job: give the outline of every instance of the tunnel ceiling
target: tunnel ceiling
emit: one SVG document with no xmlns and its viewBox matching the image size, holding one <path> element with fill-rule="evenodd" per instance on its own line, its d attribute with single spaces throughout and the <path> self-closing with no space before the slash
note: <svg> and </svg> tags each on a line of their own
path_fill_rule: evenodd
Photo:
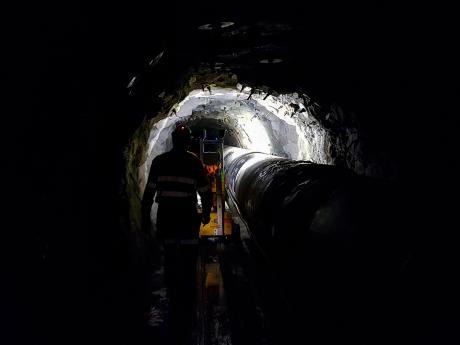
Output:
<svg viewBox="0 0 460 345">
<path fill-rule="evenodd" d="M 231 71 L 237 74 L 239 82 L 252 86 L 266 85 L 281 93 L 304 92 L 320 104 L 337 103 L 361 117 L 363 123 L 372 114 L 381 113 L 382 109 L 376 109 L 375 105 L 382 95 L 388 91 L 387 87 L 391 86 L 392 98 L 395 102 L 400 95 L 400 84 L 394 82 L 402 78 L 394 74 L 404 69 L 404 79 L 411 70 L 405 45 L 400 43 L 403 39 L 395 28 L 401 18 L 392 21 L 393 30 L 389 31 L 383 14 L 373 13 L 366 18 L 342 17 L 328 10 L 316 8 L 312 5 L 308 12 L 292 11 L 274 14 L 275 10 L 269 7 L 259 8 L 254 12 L 246 12 L 229 6 L 228 10 L 214 12 L 210 9 L 196 10 L 190 8 L 190 17 L 184 12 L 175 23 L 174 27 L 167 25 L 156 34 L 169 30 L 162 39 L 164 43 L 152 46 L 134 66 L 138 69 L 128 78 L 135 81 L 131 87 L 134 94 L 137 90 L 147 97 L 164 92 L 170 93 L 179 86 L 184 74 L 207 66 L 216 71 Z M 375 65 L 379 60 L 385 60 L 384 64 Z M 368 34 L 374 35 L 369 39 Z"/>
<path fill-rule="evenodd" d="M 227 143 L 262 152 L 281 156 L 292 159 L 312 160 L 321 163 L 331 163 L 328 149 L 323 147 L 324 142 L 317 139 L 326 136 L 318 122 L 309 112 L 305 106 L 301 97 L 297 94 L 280 95 L 274 96 L 261 91 L 253 93 L 251 88 L 239 84 L 232 88 L 210 88 L 210 90 L 193 90 L 187 97 L 174 107 L 166 118 L 159 120 L 155 120 L 149 139 L 149 157 L 151 158 L 171 147 L 170 134 L 176 123 L 184 122 L 193 128 L 221 129 L 227 129 Z"/>
</svg>

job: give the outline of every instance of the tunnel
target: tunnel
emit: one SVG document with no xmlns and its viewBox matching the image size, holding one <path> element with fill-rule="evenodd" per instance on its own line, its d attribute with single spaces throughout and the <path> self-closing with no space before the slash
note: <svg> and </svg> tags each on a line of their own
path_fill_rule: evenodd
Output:
<svg viewBox="0 0 460 345">
<path fill-rule="evenodd" d="M 171 133 L 177 124 L 185 124 L 193 131 L 190 151 L 198 153 L 200 139 L 223 136 L 222 167 L 225 206 L 234 235 L 200 241 L 197 320 L 190 343 L 203 345 L 226 344 L 455 344 L 459 342 L 458 293 L 458 165 L 455 75 L 455 20 L 447 7 L 371 6 L 301 3 L 161 3 L 135 1 L 125 5 L 82 2 L 39 6 L 22 18 L 27 39 L 13 37 L 13 52 L 20 52 L 19 68 L 9 68 L 9 89 L 24 89 L 5 116 L 4 130 L 6 161 L 3 169 L 11 175 L 5 182 L 8 222 L 5 217 L 5 264 L 15 266 L 5 271 L 4 343 L 56 343 L 168 344 L 169 302 L 164 275 L 164 244 L 157 237 L 156 221 L 157 203 L 152 204 L 150 231 L 142 231 L 141 207 L 153 159 L 172 148 Z"/>
<path fill-rule="evenodd" d="M 279 314 L 291 313 L 296 327 L 300 328 L 296 315 L 302 315 L 300 320 L 309 322 L 311 328 L 309 341 L 350 341 L 358 333 L 353 322 L 362 323 L 363 319 L 355 314 L 372 312 L 364 307 L 362 300 L 387 288 L 392 289 L 392 285 L 410 255 L 410 247 L 407 239 L 412 231 L 399 224 L 405 221 L 401 211 L 403 194 L 397 192 L 394 183 L 397 172 L 391 161 L 377 161 L 378 152 L 365 152 L 366 141 L 355 126 L 344 119 L 343 111 L 338 105 L 328 108 L 327 120 L 320 118 L 321 105 L 308 106 L 310 97 L 297 92 L 278 94 L 265 85 L 259 89 L 245 86 L 237 82 L 237 76 L 232 73 L 223 74 L 204 71 L 212 79 L 218 79 L 226 88 L 215 84 L 208 88 L 193 89 L 193 82 L 199 78 L 192 74 L 188 83 L 192 89 L 184 99 L 172 105 L 165 114 L 160 114 L 139 128 L 132 140 L 132 149 L 136 149 L 144 155 L 142 163 L 132 160 L 127 162 L 132 184 L 126 183 L 133 228 L 139 218 L 141 194 L 146 185 L 151 159 L 172 148 L 171 133 L 177 124 L 187 124 L 198 139 L 204 129 L 208 138 L 218 135 L 219 131 L 225 130 L 223 160 L 227 201 L 246 230 L 245 237 L 257 247 L 256 252 L 267 259 L 257 268 L 272 270 L 283 286 L 279 296 L 275 294 L 271 298 L 286 298 L 288 307 L 278 310 Z M 319 336 L 327 324 L 346 320 L 349 334 L 337 337 Z M 271 335 L 278 341 L 291 341 L 300 335 L 283 328 L 284 335 Z M 343 122 L 340 131 L 331 131 L 331 124 Z M 155 233 L 156 209 L 155 203 L 151 215 Z M 392 298 L 401 298 L 390 294 L 383 300 L 392 305 Z M 300 297 L 308 294 L 315 294 L 316 304 L 310 298 Z M 310 277 L 299 280 L 290 278 L 300 274 Z M 343 302 L 347 298 L 353 299 L 354 306 Z M 292 268 L 293 262 L 304 269 Z M 330 285 L 336 285 L 337 291 L 331 291 Z M 361 284 L 366 284 L 367 290 L 363 292 Z M 317 287 L 308 286 L 314 281 Z M 361 312 L 351 312 L 352 307 Z"/>
<path fill-rule="evenodd" d="M 226 131 L 224 144 L 280 156 L 293 160 L 306 160 L 321 164 L 338 165 L 345 166 L 359 174 L 392 180 L 397 172 L 391 161 L 377 162 L 379 152 L 364 152 L 363 147 L 367 143 L 355 125 L 345 125 L 338 131 L 332 130 L 330 123 L 339 124 L 343 119 L 343 110 L 337 105 L 327 109 L 327 119 L 323 124 L 318 116 L 313 114 L 324 109 L 317 103 L 307 106 L 310 96 L 296 92 L 278 95 L 270 94 L 269 87 L 252 88 L 237 83 L 237 75 L 230 73 L 224 74 L 212 73 L 207 78 L 219 79 L 222 84 L 233 84 L 232 88 L 213 87 L 208 90 L 194 89 L 182 100 L 173 105 L 167 114 L 161 114 L 154 119 L 142 126 L 134 138 L 133 142 L 148 135 L 148 147 L 140 151 L 138 142 L 134 147 L 147 156 L 138 169 L 131 173 L 139 187 L 137 199 L 139 199 L 147 179 L 149 167 L 153 158 L 160 153 L 170 149 L 172 144 L 169 136 L 177 123 L 186 123 L 198 136 L 203 129 L 214 132 L 222 129 Z M 128 161 L 128 169 L 130 164 L 140 165 L 138 161 L 132 163 Z M 190 82 L 198 78 L 191 75 Z M 206 75 L 210 71 L 205 71 L 200 73 Z M 133 159 L 138 157 L 132 154 Z"/>
</svg>

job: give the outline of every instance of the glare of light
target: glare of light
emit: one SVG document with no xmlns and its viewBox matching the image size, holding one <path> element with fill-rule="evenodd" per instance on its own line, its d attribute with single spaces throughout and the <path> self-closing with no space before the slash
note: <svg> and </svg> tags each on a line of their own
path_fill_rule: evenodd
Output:
<svg viewBox="0 0 460 345">
<path fill-rule="evenodd" d="M 157 121 L 155 132 L 156 130 L 156 133 L 154 137 L 150 140 L 149 145 L 149 156 L 152 152 L 153 148 L 158 140 L 159 137 L 162 132 L 168 124 L 170 122 L 169 120 L 170 118 L 168 117 L 164 119 L 163 119 L 158 122 Z"/>
<path fill-rule="evenodd" d="M 212 30 L 213 28 L 213 24 L 205 24 L 198 27 L 199 30 Z M 224 28 L 229 27 L 235 24 L 233 23 L 235 22 L 220 22 L 220 28 Z"/>
<path fill-rule="evenodd" d="M 135 83 L 137 81 L 138 75 L 137 75 L 132 78 L 127 86 L 127 88 L 131 88 Z"/>
<path fill-rule="evenodd" d="M 251 87 L 247 86 L 244 86 L 244 89 L 242 84 L 238 83 L 236 87 L 238 90 L 242 90 L 239 92 L 245 93 L 247 92 L 248 94 L 251 90 Z"/>
<path fill-rule="evenodd" d="M 245 161 L 241 167 L 239 167 L 237 175 L 236 180 L 245 173 L 248 169 L 250 169 L 255 165 L 263 161 L 266 161 L 270 159 L 277 160 L 284 159 L 280 157 L 259 152 L 251 152 L 245 149 L 238 148 L 232 147 L 228 147 L 224 153 L 225 157 L 230 157 L 230 161 L 234 161 L 240 157 L 249 153 L 250 153 L 250 156 L 246 157 Z"/>
<path fill-rule="evenodd" d="M 273 64 L 280 63 L 284 60 L 277 58 L 273 59 L 263 59 L 259 61 L 259 63 L 266 64 Z"/>
<path fill-rule="evenodd" d="M 212 25 L 210 24 L 205 24 L 200 26 L 197 28 L 200 30 L 212 30 Z"/>
<path fill-rule="evenodd" d="M 246 114 L 246 116 L 242 117 L 239 122 L 248 136 L 244 136 L 244 142 L 247 148 L 253 150 L 270 153 L 271 149 L 271 142 L 269 137 L 265 128 L 259 119 L 255 118 L 253 114 Z"/>
<path fill-rule="evenodd" d="M 164 51 L 160 52 L 155 58 L 151 59 L 151 61 L 149 63 L 150 66 L 152 67 L 156 65 L 162 57 L 164 53 Z"/>
<path fill-rule="evenodd" d="M 234 25 L 234 22 L 221 22 L 221 28 L 229 27 L 230 26 Z"/>
</svg>

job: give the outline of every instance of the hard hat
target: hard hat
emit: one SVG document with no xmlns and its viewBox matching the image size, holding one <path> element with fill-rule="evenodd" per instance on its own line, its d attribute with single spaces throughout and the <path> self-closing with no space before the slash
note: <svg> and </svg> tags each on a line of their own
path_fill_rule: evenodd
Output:
<svg viewBox="0 0 460 345">
<path fill-rule="evenodd" d="M 184 124 L 178 124 L 175 128 L 172 133 L 172 138 L 174 142 L 179 142 L 188 143 L 191 139 L 191 131 L 189 127 Z"/>
</svg>

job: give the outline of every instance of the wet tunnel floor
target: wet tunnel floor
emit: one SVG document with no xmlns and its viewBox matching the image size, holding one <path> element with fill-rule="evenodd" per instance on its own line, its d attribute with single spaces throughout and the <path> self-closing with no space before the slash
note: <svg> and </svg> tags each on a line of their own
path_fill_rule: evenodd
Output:
<svg viewBox="0 0 460 345">
<path fill-rule="evenodd" d="M 205 241 L 200 244 L 200 253 L 197 264 L 197 321 L 193 331 L 187 338 L 183 345 L 269 345 L 296 344 L 308 332 L 306 326 L 298 323 L 299 317 L 292 313 L 284 300 L 275 277 L 250 239 L 246 239 L 240 242 L 219 242 Z M 170 339 L 176 330 L 170 324 L 168 295 L 164 277 L 164 268 L 162 264 L 160 268 L 149 276 L 150 296 L 147 307 L 142 316 L 142 335 L 138 335 L 141 344 L 168 344 L 175 343 Z M 182 329 L 183 324 L 177 328 Z"/>
<path fill-rule="evenodd" d="M 200 253 L 197 264 L 197 306 L 196 310 L 197 320 L 194 330 L 187 344 L 211 345 L 230 344 L 240 345 L 253 344 L 269 344 L 265 316 L 255 287 L 249 278 L 251 259 L 244 243 L 225 243 L 209 241 L 205 241 L 200 244 Z M 145 343 L 169 344 L 171 339 L 168 331 L 169 315 L 169 303 L 167 290 L 164 278 L 164 270 L 163 266 L 151 275 L 151 302 L 148 310 L 144 315 L 144 332 Z"/>
<path fill-rule="evenodd" d="M 403 302 L 414 292 L 412 287 L 394 301 L 386 286 L 382 287 L 376 295 L 365 295 L 362 304 L 357 303 L 348 292 L 339 294 L 335 283 L 321 295 L 311 293 L 322 289 L 332 281 L 307 280 L 307 284 L 301 285 L 300 271 L 306 271 L 295 262 L 283 266 L 285 271 L 284 280 L 274 276 L 259 254 L 251 240 L 244 239 L 240 242 L 221 243 L 205 242 L 200 244 L 200 255 L 198 261 L 198 306 L 196 310 L 197 321 L 193 331 L 183 345 L 245 345 L 318 344 L 384 344 L 388 343 L 427 344 L 437 343 L 425 341 L 424 330 L 432 326 L 426 316 L 432 314 L 424 310 L 430 307 L 422 299 L 414 298 L 412 303 Z M 130 275 L 138 281 L 126 279 L 130 298 L 123 297 L 125 287 L 119 286 L 115 291 L 109 304 L 112 309 L 105 312 L 107 324 L 104 328 L 103 343 L 138 344 L 171 344 L 169 334 L 174 333 L 175 328 L 169 329 L 169 303 L 162 264 L 155 272 Z M 293 292 L 302 292 L 308 305 L 295 295 L 290 296 L 296 305 L 289 306 L 279 288 L 293 285 Z M 116 287 L 118 281 L 114 281 L 109 287 Z M 316 286 L 314 290 L 304 286 Z M 106 341 L 111 337 L 114 341 Z"/>
<path fill-rule="evenodd" d="M 286 344 L 288 329 L 291 325 L 285 311 L 264 267 L 257 256 L 252 242 L 247 238 L 239 242 L 220 242 L 205 241 L 200 244 L 200 253 L 197 264 L 197 321 L 193 333 L 186 344 L 213 345 L 217 344 L 252 345 L 265 344 L 269 345 Z M 170 328 L 169 303 L 163 264 L 164 260 L 156 271 L 149 273 L 141 291 L 132 291 L 133 300 L 137 300 L 138 306 L 123 309 L 124 319 L 129 321 L 128 326 L 119 321 L 117 326 L 130 328 L 124 333 L 130 333 L 127 338 L 131 343 L 142 344 L 170 344 L 170 336 L 175 330 Z M 138 301 L 140 295 L 146 296 Z"/>
<path fill-rule="evenodd" d="M 184 345 L 263 345 L 296 344 L 306 327 L 298 327 L 283 301 L 283 297 L 278 290 L 273 276 L 254 246 L 251 240 L 247 239 L 240 242 L 215 242 L 207 241 L 200 244 L 200 253 L 197 265 L 197 306 L 196 310 L 197 320 L 194 330 Z M 143 313 L 143 344 L 171 344 L 170 334 L 175 332 L 168 331 L 169 323 L 169 302 L 163 267 L 151 274 L 150 288 L 151 298 L 148 309 Z"/>
</svg>

